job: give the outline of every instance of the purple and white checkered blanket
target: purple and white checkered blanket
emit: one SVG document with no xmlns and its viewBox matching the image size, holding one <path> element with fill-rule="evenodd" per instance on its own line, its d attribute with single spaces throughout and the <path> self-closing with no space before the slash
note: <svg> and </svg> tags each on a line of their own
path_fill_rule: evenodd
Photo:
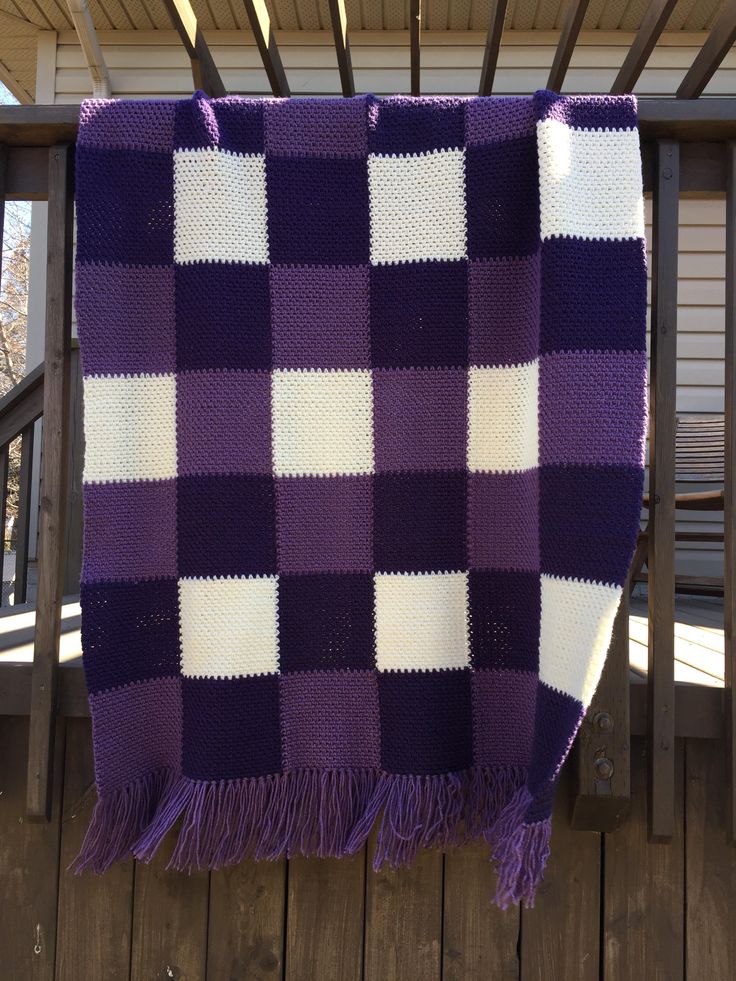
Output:
<svg viewBox="0 0 736 981">
<path fill-rule="evenodd" d="M 485 836 L 499 870 L 498 902 L 532 901 L 549 851 L 551 802 L 558 773 L 598 681 L 639 526 L 646 423 L 646 275 L 640 155 L 634 98 L 566 97 L 541 91 L 531 98 L 274 100 L 236 98 L 83 103 L 77 153 L 76 303 L 83 364 L 86 438 L 82 640 L 93 722 L 98 803 L 76 867 L 102 870 L 130 852 L 146 860 L 181 817 L 173 867 L 208 867 L 287 854 L 347 855 L 361 848 L 377 822 L 375 865 L 408 863 L 419 848 Z"/>
</svg>

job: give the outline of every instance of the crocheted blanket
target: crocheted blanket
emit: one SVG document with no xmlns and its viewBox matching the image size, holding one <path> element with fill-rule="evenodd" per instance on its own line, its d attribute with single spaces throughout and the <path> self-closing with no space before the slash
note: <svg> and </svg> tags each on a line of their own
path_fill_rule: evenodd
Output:
<svg viewBox="0 0 736 981">
<path fill-rule="evenodd" d="M 485 837 L 498 870 L 497 903 L 532 902 L 549 850 L 551 804 L 558 774 L 599 679 L 639 525 L 646 425 L 646 277 L 641 168 L 634 98 L 563 97 L 540 91 L 531 98 L 209 99 L 201 93 L 182 101 L 87 101 L 82 108 L 77 154 L 76 304 L 83 366 L 86 440 L 82 642 L 93 724 L 98 802 L 76 868 L 101 871 L 129 853 L 149 860 L 170 828 L 182 819 L 171 863 L 176 868 L 209 867 L 297 853 L 340 856 L 360 850 L 377 822 L 374 865 L 410 863 L 419 848 Z"/>
</svg>

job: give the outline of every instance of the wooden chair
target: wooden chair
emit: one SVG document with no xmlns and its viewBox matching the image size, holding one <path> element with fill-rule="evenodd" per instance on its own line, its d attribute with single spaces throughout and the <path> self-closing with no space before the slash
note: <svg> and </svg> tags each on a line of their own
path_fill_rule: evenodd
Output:
<svg viewBox="0 0 736 981">
<path fill-rule="evenodd" d="M 675 508 L 679 510 L 724 511 L 725 438 L 725 418 L 722 414 L 693 417 L 678 416 L 676 420 L 675 451 L 676 482 L 681 483 L 715 484 L 713 489 L 675 495 Z M 707 577 L 677 575 L 675 587 L 678 592 L 712 595 L 723 594 L 724 582 L 722 577 Z M 647 577 L 641 573 L 648 557 L 649 529 L 649 525 L 640 533 L 631 568 L 631 590 L 637 582 L 647 582 Z M 676 531 L 675 541 L 724 542 L 723 532 L 690 532 Z M 649 494 L 644 494 L 643 507 L 649 509 Z"/>
</svg>

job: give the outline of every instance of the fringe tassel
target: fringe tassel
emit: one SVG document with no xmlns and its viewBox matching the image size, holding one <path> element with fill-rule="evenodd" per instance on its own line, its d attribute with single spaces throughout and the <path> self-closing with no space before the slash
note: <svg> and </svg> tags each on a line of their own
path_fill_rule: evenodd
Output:
<svg viewBox="0 0 736 981">
<path fill-rule="evenodd" d="M 549 853 L 550 822 L 523 823 L 532 797 L 525 786 L 526 772 L 519 766 L 480 767 L 457 773 L 419 776 L 390 774 L 368 769 L 298 770 L 270 776 L 218 782 L 197 781 L 160 772 L 98 801 L 82 849 L 70 868 L 79 873 L 88 867 L 99 873 L 131 852 L 141 861 L 150 861 L 170 829 L 181 820 L 177 841 L 167 867 L 185 870 L 233 865 L 248 856 L 263 861 L 296 854 L 338 857 L 355 853 L 363 846 L 377 820 L 378 827 L 373 866 L 377 871 L 384 863 L 394 867 L 409 865 L 420 848 L 454 846 L 482 836 L 490 845 L 499 876 L 495 902 L 502 908 L 522 900 L 530 907 Z"/>
</svg>

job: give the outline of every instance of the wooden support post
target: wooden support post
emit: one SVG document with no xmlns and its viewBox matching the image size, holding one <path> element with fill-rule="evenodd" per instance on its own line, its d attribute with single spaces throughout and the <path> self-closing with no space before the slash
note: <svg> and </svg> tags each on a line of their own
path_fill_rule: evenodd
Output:
<svg viewBox="0 0 736 981">
<path fill-rule="evenodd" d="M 675 94 L 678 99 L 694 99 L 700 96 L 736 40 L 736 3 L 732 0 L 727 0 L 711 31 Z"/>
<path fill-rule="evenodd" d="M 492 92 L 507 8 L 509 0 L 491 0 L 490 20 L 483 60 L 479 90 L 479 96 L 490 96 Z"/>
<path fill-rule="evenodd" d="M 279 97 L 288 97 L 290 92 L 285 73 L 271 25 L 270 18 L 264 0 L 243 0 L 244 5 L 255 40 L 274 96 Z"/>
<path fill-rule="evenodd" d="M 422 13 L 421 0 L 410 0 L 410 90 L 412 96 L 419 96 L 421 91 L 420 72 L 420 56 L 421 22 Z"/>
<path fill-rule="evenodd" d="M 61 613 L 68 429 L 71 319 L 73 207 L 73 147 L 68 144 L 57 144 L 49 148 L 48 224 L 45 346 L 44 409 L 42 444 L 41 494 L 39 510 L 38 585 L 32 678 L 26 807 L 30 818 L 48 819 L 51 805 L 51 787 Z"/>
<path fill-rule="evenodd" d="M 554 57 L 547 84 L 548 89 L 557 92 L 561 89 L 590 0 L 571 0 Z"/>
<path fill-rule="evenodd" d="M 336 53 L 343 97 L 350 97 L 355 95 L 355 89 L 347 30 L 347 18 L 345 6 L 345 0 L 328 0 Z"/>
<path fill-rule="evenodd" d="M 611 89 L 612 94 L 632 93 L 634 87 L 671 15 L 678 0 L 652 0 L 643 17 L 641 25 L 620 69 Z"/>
<path fill-rule="evenodd" d="M 653 237 L 650 430 L 650 542 L 648 562 L 648 826 L 650 840 L 669 840 L 674 829 L 675 757 L 674 619 L 675 581 L 675 500 L 676 357 L 678 261 L 679 145 L 675 140 L 657 140 L 656 169 L 653 202 Z"/>
<path fill-rule="evenodd" d="M 736 627 L 736 420 L 734 416 L 736 412 L 736 141 L 727 143 L 726 282 L 725 352 L 725 470 L 724 497 L 724 603 L 726 727 L 725 737 L 727 774 L 728 830 L 730 840 L 736 844 L 736 641 L 734 634 Z"/>
<path fill-rule="evenodd" d="M 577 737 L 576 776 L 571 823 L 575 829 L 602 832 L 612 832 L 622 824 L 628 814 L 631 803 L 630 781 L 629 608 L 630 580 L 627 576 L 614 624 L 612 638 L 602 676 Z"/>
<path fill-rule="evenodd" d="M 165 6 L 173 25 L 177 31 L 190 58 L 194 88 L 201 90 L 211 97 L 221 97 L 226 95 L 227 91 L 218 71 L 209 48 L 199 27 L 197 19 L 189 0 L 164 0 Z"/>
<path fill-rule="evenodd" d="M 32 497 L 33 467 L 33 452 L 35 423 L 31 423 L 21 434 L 21 448 L 19 478 L 18 518 L 17 523 L 14 604 L 26 603 L 27 598 L 29 545 L 30 541 L 30 509 Z"/>
</svg>

